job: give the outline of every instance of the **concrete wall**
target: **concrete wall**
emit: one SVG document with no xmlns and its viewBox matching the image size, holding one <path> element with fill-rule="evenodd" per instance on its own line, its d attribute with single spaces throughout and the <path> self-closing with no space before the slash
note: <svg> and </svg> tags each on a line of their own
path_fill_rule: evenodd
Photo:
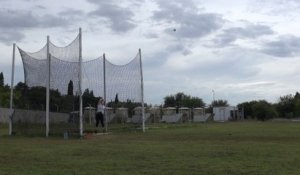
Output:
<svg viewBox="0 0 300 175">
<path fill-rule="evenodd" d="M 9 113 L 10 115 L 9 110 L 10 112 L 9 108 L 0 108 L 0 123 L 8 123 Z"/>
<path fill-rule="evenodd" d="M 159 123 L 161 119 L 161 109 L 158 107 L 153 107 L 155 108 L 150 108 L 149 111 L 152 117 L 153 121 L 151 122 L 158 123 Z"/>
<path fill-rule="evenodd" d="M 38 111 L 28 110 L 16 109 L 13 116 L 13 122 L 19 122 L 38 123 L 45 123 L 45 118 L 46 114 L 45 111 Z M 50 111 L 49 116 L 50 123 L 57 123 L 68 122 L 69 116 L 69 114 L 67 113 L 57 113 L 51 112 Z M 0 108 L 0 123 L 8 123 L 9 115 L 10 114 L 9 111 L 11 111 L 7 108 Z"/>
</svg>

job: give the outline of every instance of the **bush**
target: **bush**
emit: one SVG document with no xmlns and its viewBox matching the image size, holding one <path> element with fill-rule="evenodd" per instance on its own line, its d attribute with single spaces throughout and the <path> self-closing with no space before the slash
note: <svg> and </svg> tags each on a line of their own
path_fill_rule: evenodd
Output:
<svg viewBox="0 0 300 175">
<path fill-rule="evenodd" d="M 253 115 L 256 119 L 264 121 L 269 119 L 278 117 L 278 114 L 274 107 L 272 105 L 265 101 L 260 101 L 258 102 L 252 106 Z"/>
</svg>

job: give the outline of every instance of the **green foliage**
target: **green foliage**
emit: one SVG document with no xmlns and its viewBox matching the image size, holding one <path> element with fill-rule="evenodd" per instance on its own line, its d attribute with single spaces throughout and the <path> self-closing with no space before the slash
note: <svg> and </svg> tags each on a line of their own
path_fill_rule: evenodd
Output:
<svg viewBox="0 0 300 175">
<path fill-rule="evenodd" d="M 252 106 L 257 103 L 259 102 L 257 101 L 252 101 L 248 102 L 244 102 L 237 105 L 239 109 L 243 109 L 244 111 L 245 120 L 246 119 L 254 119 L 253 110 Z"/>
<path fill-rule="evenodd" d="M 9 86 L 6 85 L 5 87 L 4 82 L 4 77 L 2 71 L 0 74 L 0 107 L 9 107 L 10 94 L 10 90 Z"/>
<path fill-rule="evenodd" d="M 0 87 L 0 107 L 9 107 L 10 99 L 10 90 L 9 86 L 2 86 L 4 87 Z"/>
<path fill-rule="evenodd" d="M 280 116 L 286 118 L 300 117 L 300 95 L 297 91 L 296 94 L 294 96 L 291 94 L 280 97 L 279 101 L 276 105 L 276 108 Z"/>
<path fill-rule="evenodd" d="M 0 87 L 4 87 L 4 76 L 2 71 L 0 74 Z"/>
<path fill-rule="evenodd" d="M 174 95 L 170 95 L 165 97 L 164 100 L 164 107 L 187 107 L 191 108 L 198 107 L 204 107 L 205 105 L 205 104 L 201 98 L 197 97 L 193 97 L 189 95 L 187 95 L 181 92 L 178 93 Z"/>
<path fill-rule="evenodd" d="M 73 82 L 71 79 L 68 84 L 68 94 L 69 96 L 73 96 Z"/>
<path fill-rule="evenodd" d="M 115 101 L 114 102 L 115 104 L 119 103 L 118 94 L 118 92 L 115 97 Z"/>
<path fill-rule="evenodd" d="M 300 117 L 300 99 L 296 99 L 294 102 L 294 117 Z"/>
<path fill-rule="evenodd" d="M 216 107 L 230 106 L 229 105 L 227 101 L 228 100 L 223 100 L 219 99 L 221 100 L 216 100 L 212 101 L 212 102 L 211 106 Z"/>
<path fill-rule="evenodd" d="M 164 99 L 164 107 L 172 107 L 176 106 L 176 100 L 174 95 L 169 95 L 171 96 L 166 96 Z"/>
<path fill-rule="evenodd" d="M 280 97 L 280 99 L 276 106 L 277 110 L 278 111 L 280 116 L 287 118 L 289 118 L 293 117 L 294 105 L 294 96 L 290 94 L 291 95 L 287 95 Z"/>
<path fill-rule="evenodd" d="M 98 101 L 98 98 L 94 96 L 93 91 L 89 91 L 89 89 L 86 89 L 83 94 L 82 96 L 83 104 L 84 107 L 89 106 L 96 106 Z"/>
<path fill-rule="evenodd" d="M 278 117 L 278 114 L 275 108 L 269 103 L 267 101 L 261 100 L 254 104 L 253 105 L 252 107 L 253 115 L 256 119 L 264 121 L 269 119 Z"/>
<path fill-rule="evenodd" d="M 244 108 L 244 112 L 245 118 L 256 118 L 257 113 L 254 109 L 255 107 L 255 109 L 259 106 L 263 106 L 261 103 L 265 103 L 264 106 L 272 106 L 272 107 L 273 108 L 268 111 L 274 114 L 270 114 L 269 112 L 269 116 L 277 117 L 290 118 L 296 117 L 300 117 L 300 95 L 297 91 L 294 96 L 290 94 L 289 95 L 281 96 L 279 99 L 278 103 L 272 104 L 267 103 L 269 102 L 263 101 L 256 101 L 244 102 L 237 105 L 240 109 Z M 258 117 L 262 120 L 264 120 L 264 117 Z M 274 109 L 276 110 L 274 113 Z M 258 105 L 256 104 L 259 103 Z"/>
</svg>

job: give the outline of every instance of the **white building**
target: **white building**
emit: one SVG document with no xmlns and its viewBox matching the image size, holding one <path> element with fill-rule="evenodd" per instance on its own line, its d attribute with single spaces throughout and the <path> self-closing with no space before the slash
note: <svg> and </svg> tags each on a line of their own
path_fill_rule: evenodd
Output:
<svg viewBox="0 0 300 175">
<path fill-rule="evenodd" d="M 241 119 L 242 117 L 239 115 L 241 114 L 238 109 L 237 107 L 231 106 L 225 106 L 227 107 L 223 106 L 225 107 L 213 107 L 213 120 L 216 121 L 222 121 L 220 122 L 224 121 L 233 120 Z"/>
</svg>

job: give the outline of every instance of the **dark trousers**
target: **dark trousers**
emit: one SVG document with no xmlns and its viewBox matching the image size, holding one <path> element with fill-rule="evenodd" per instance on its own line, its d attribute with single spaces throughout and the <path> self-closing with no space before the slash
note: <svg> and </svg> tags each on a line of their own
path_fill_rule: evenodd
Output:
<svg viewBox="0 0 300 175">
<path fill-rule="evenodd" d="M 96 115 L 96 126 L 97 128 L 99 124 L 99 120 L 101 122 L 101 126 L 104 127 L 104 116 L 102 112 L 97 112 Z"/>
</svg>

